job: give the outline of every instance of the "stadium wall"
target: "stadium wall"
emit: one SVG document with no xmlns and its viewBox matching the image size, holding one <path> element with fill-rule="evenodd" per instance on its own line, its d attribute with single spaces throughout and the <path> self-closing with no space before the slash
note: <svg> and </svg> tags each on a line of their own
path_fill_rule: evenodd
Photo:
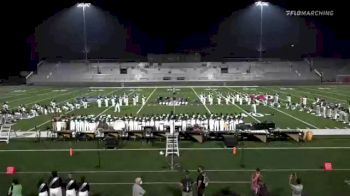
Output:
<svg viewBox="0 0 350 196">
<path fill-rule="evenodd" d="M 298 81 L 294 80 L 287 80 L 283 81 L 165 81 L 143 82 L 86 82 L 82 83 L 78 82 L 47 82 L 31 83 L 27 83 L 27 85 L 46 86 L 60 86 L 64 87 L 68 86 L 75 87 L 73 86 L 82 87 L 102 86 L 105 87 L 127 87 L 150 86 L 254 86 L 259 85 L 261 86 L 288 85 L 292 86 L 297 85 L 320 85 L 321 83 L 320 81 L 310 80 L 302 80 Z"/>
</svg>

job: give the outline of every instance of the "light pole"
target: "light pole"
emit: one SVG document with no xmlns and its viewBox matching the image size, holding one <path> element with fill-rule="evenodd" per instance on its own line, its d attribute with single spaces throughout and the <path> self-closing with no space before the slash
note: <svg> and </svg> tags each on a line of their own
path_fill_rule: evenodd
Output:
<svg viewBox="0 0 350 196">
<path fill-rule="evenodd" d="M 88 61 L 88 54 L 87 43 L 86 26 L 85 9 L 85 8 L 90 7 L 91 4 L 89 3 L 78 3 L 77 6 L 78 8 L 82 8 L 83 12 L 83 30 L 84 42 L 84 46 L 85 60 L 86 64 Z"/>
<path fill-rule="evenodd" d="M 259 59 L 261 62 L 262 58 L 262 44 L 263 28 L 263 7 L 268 6 L 269 4 L 268 2 L 258 1 L 254 3 L 256 4 L 255 5 L 259 7 L 260 7 L 260 30 L 259 47 Z"/>
</svg>

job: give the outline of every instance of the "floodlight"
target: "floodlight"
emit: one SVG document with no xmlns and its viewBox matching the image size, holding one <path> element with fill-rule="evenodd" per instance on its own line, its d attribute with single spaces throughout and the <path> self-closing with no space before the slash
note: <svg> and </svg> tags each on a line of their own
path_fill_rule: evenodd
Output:
<svg viewBox="0 0 350 196">
<path fill-rule="evenodd" d="M 91 4 L 89 3 L 79 3 L 78 2 L 77 7 L 81 7 L 85 8 L 86 7 L 90 7 Z"/>
<path fill-rule="evenodd" d="M 256 4 L 254 5 L 263 7 L 265 6 L 268 6 L 270 4 L 268 2 L 258 1 L 254 3 Z"/>
</svg>

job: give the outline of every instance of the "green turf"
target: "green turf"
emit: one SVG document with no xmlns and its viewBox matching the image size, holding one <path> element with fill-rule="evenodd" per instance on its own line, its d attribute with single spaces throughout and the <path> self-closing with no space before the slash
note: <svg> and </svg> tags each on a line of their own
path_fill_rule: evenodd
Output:
<svg viewBox="0 0 350 196">
<path fill-rule="evenodd" d="M 119 114 L 114 113 L 113 108 L 97 108 L 97 104 L 90 104 L 89 109 L 80 109 L 68 113 L 68 115 L 103 114 L 116 115 L 116 116 L 128 114 L 137 115 L 157 114 L 174 112 L 177 113 L 216 113 L 221 114 L 243 113 L 246 111 L 250 112 L 250 107 L 246 105 L 216 105 L 204 107 L 200 102 L 196 94 L 203 92 L 218 92 L 225 93 L 230 92 L 261 93 L 267 93 L 272 94 L 279 93 L 282 101 L 286 98 L 287 94 L 291 94 L 294 102 L 298 101 L 301 96 L 308 96 L 310 104 L 314 97 L 318 96 L 329 101 L 342 103 L 345 107 L 350 99 L 350 86 L 292 86 L 284 87 L 280 86 L 250 87 L 194 87 L 193 89 L 189 87 L 178 88 L 176 96 L 180 97 L 189 98 L 189 106 L 179 106 L 175 107 L 158 105 L 156 101 L 158 97 L 172 96 L 172 91 L 168 88 L 124 88 L 106 88 L 94 89 L 73 87 L 69 88 L 47 87 L 37 87 L 17 86 L 15 87 L 0 87 L 0 101 L 8 101 L 11 109 L 23 104 L 30 106 L 35 103 L 48 104 L 53 99 L 60 103 L 73 100 L 77 97 L 86 96 L 111 95 L 118 95 L 127 94 L 131 95 L 136 92 L 148 98 L 149 98 L 146 104 L 143 108 L 140 103 L 134 106 L 130 103 L 129 107 L 124 106 Z M 348 128 L 350 126 L 330 119 L 325 119 L 303 112 L 287 110 L 283 107 L 278 109 L 264 106 L 257 106 L 258 112 L 266 116 L 253 118 L 249 116 L 244 120 L 247 122 L 255 122 L 267 120 L 275 122 L 277 127 L 282 128 Z M 51 115 L 41 116 L 28 120 L 18 121 L 14 127 L 17 130 L 25 131 L 26 130 L 31 130 L 36 126 L 41 129 L 45 129 L 50 126 Z"/>
<path fill-rule="evenodd" d="M 79 172 L 74 174 L 77 178 L 85 174 L 91 183 L 131 183 L 136 176 L 142 176 L 145 182 L 178 182 L 183 174 L 181 170 L 190 169 L 192 177 L 196 175 L 194 171 L 198 165 L 202 165 L 209 170 L 235 170 L 233 171 L 209 171 L 210 181 L 223 183 L 211 184 L 208 190 L 208 195 L 213 195 L 225 188 L 231 189 L 243 195 L 249 195 L 249 184 L 225 184 L 221 181 L 249 181 L 251 172 L 257 167 L 262 168 L 265 181 L 273 195 L 290 195 L 287 184 L 288 176 L 291 172 L 296 172 L 303 179 L 306 195 L 347 195 L 350 191 L 350 187 L 343 181 L 349 178 L 350 170 L 326 172 L 321 170 L 323 162 L 329 161 L 333 163 L 335 169 L 349 169 L 350 156 L 350 149 L 311 149 L 307 150 L 294 148 L 282 150 L 262 149 L 239 149 L 237 155 L 232 155 L 230 149 L 224 150 L 182 150 L 180 159 L 176 161 L 178 165 L 174 171 L 170 170 L 170 159 L 159 155 L 159 150 L 125 151 L 118 150 L 108 151 L 100 151 L 101 168 L 98 168 L 98 152 L 76 151 L 73 157 L 69 157 L 68 148 L 73 147 L 78 149 L 89 148 L 97 148 L 97 142 L 51 142 L 35 143 L 31 141 L 14 141 L 9 145 L 0 145 L 1 149 L 24 149 L 28 148 L 47 149 L 60 148 L 67 149 L 67 151 L 41 152 L 0 152 L 1 159 L 0 169 L 10 165 L 16 166 L 19 172 L 40 172 L 34 174 L 26 173 L 13 176 L 0 175 L 0 184 L 5 185 L 0 187 L 0 193 L 6 191 L 6 186 L 13 177 L 19 178 L 24 187 L 25 195 L 28 195 L 36 190 L 34 186 L 40 178 L 47 179 L 50 171 L 54 169 L 63 172 Z M 318 146 L 344 146 L 349 143 L 350 139 L 343 139 L 339 138 L 329 139 L 322 138 L 311 143 L 277 142 L 266 144 L 247 142 L 245 147 L 295 147 Z M 103 195 L 130 195 L 131 185 L 92 185 L 93 192 Z M 180 194 L 175 184 L 165 184 L 161 185 L 144 185 L 150 195 L 176 195 Z M 121 149 L 139 149 L 164 147 L 165 143 L 159 142 L 152 145 L 139 142 L 123 142 Z M 180 147 L 192 147 L 196 148 L 209 147 L 223 147 L 222 142 L 210 142 L 199 144 L 186 141 L 180 143 Z M 299 171 L 303 169 L 312 169 L 315 171 Z M 61 176 L 65 177 L 68 173 L 62 173 Z M 128 172 L 116 172 L 118 171 L 130 171 Z M 240 164 L 245 165 L 243 169 Z M 283 169 L 278 171 L 275 169 Z"/>
<path fill-rule="evenodd" d="M 198 165 L 204 165 L 207 170 L 235 170 L 233 171 L 209 171 L 210 180 L 222 182 L 210 184 L 207 195 L 218 195 L 222 190 L 227 189 L 238 192 L 242 195 L 250 196 L 250 185 L 246 183 L 223 183 L 228 181 L 243 182 L 249 181 L 251 171 L 257 167 L 262 168 L 265 181 L 272 195 L 280 196 L 291 195 L 288 186 L 288 177 L 290 173 L 295 171 L 303 180 L 305 188 L 305 195 L 336 196 L 350 195 L 350 187 L 343 180 L 350 180 L 350 149 L 345 148 L 325 149 L 307 149 L 303 147 L 350 147 L 350 137 L 314 137 L 313 142 L 303 143 L 297 143 L 290 140 L 286 141 L 273 141 L 266 143 L 251 141 L 244 142 L 245 150 L 239 149 L 236 156 L 232 155 L 230 149 L 225 149 L 222 141 L 209 141 L 201 144 L 190 141 L 180 141 L 180 148 L 194 148 L 193 150 L 185 149 L 180 151 L 181 157 L 175 160 L 176 166 L 175 170 L 170 171 L 170 159 L 159 155 L 159 148 L 165 148 L 165 141 L 157 141 L 153 144 L 149 144 L 138 141 L 124 141 L 119 145 L 122 150 L 102 151 L 84 151 L 78 149 L 102 149 L 104 144 L 96 142 L 55 141 L 45 140 L 39 143 L 29 140 L 12 140 L 10 144 L 0 143 L 0 167 L 3 172 L 6 166 L 15 165 L 19 172 L 37 171 L 40 173 L 19 173 L 14 176 L 20 179 L 24 187 L 24 195 L 30 195 L 36 191 L 36 184 L 40 178 L 47 179 L 51 170 L 74 172 L 81 171 L 98 171 L 94 173 L 88 172 L 75 173 L 76 179 L 85 174 L 91 183 L 131 183 L 136 176 L 142 176 L 145 182 L 178 182 L 183 175 L 182 170 L 186 169 L 195 170 Z M 87 109 L 74 110 L 66 115 L 102 114 L 121 115 L 129 114 L 138 115 L 169 113 L 221 113 L 225 114 L 240 113 L 250 110 L 249 106 L 224 105 L 202 106 L 196 94 L 203 92 L 225 92 L 279 93 L 281 99 L 285 99 L 288 94 L 292 95 L 293 101 L 298 101 L 301 96 L 307 96 L 311 99 L 316 96 L 332 101 L 346 104 L 350 97 L 350 86 L 296 86 L 234 87 L 211 87 L 178 88 L 176 96 L 189 98 L 189 105 L 176 107 L 162 106 L 156 104 L 157 97 L 173 96 L 169 88 L 99 88 L 92 90 L 88 88 L 76 87 L 65 88 L 51 87 L 16 86 L 6 86 L 0 88 L 0 101 L 8 101 L 11 108 L 24 104 L 30 106 L 36 103 L 48 104 L 52 98 L 59 102 L 72 101 L 75 97 L 84 96 L 113 95 L 131 94 L 138 92 L 149 99 L 144 107 L 139 104 L 135 106 L 122 107 L 122 112 L 118 114 L 114 113 L 113 108 L 97 108 L 97 104 L 93 104 Z M 320 118 L 304 112 L 287 110 L 282 107 L 277 110 L 270 107 L 258 106 L 258 111 L 266 116 L 253 118 L 249 116 L 245 118 L 245 122 L 254 122 L 268 120 L 274 121 L 277 127 L 284 128 L 312 128 L 311 125 L 321 128 L 346 128 L 350 126 L 332 120 Z M 92 184 L 92 192 L 107 196 L 126 196 L 131 195 L 131 185 L 120 185 Z M 14 129 L 24 131 L 37 127 L 43 130 L 50 126 L 51 115 L 18 121 Z M 145 184 L 148 195 L 163 196 L 181 195 L 177 184 L 163 184 L 153 185 Z M 13 176 L 8 176 L 1 172 L 0 177 L 0 195 L 6 195 L 7 188 Z M 332 162 L 335 169 L 347 169 L 328 172 L 321 171 L 322 164 L 327 161 Z M 5 150 L 30 150 L 28 149 L 47 150 L 61 149 L 57 151 L 28 151 L 22 152 Z M 76 150 L 75 155 L 70 158 L 67 150 L 72 147 Z M 97 168 L 99 153 L 101 160 L 101 168 Z M 222 148 L 213 150 L 204 150 L 204 148 Z M 190 175 L 195 178 L 196 174 L 193 170 Z M 272 149 L 277 147 L 289 148 L 291 149 Z M 62 177 L 66 177 L 67 173 L 62 173 Z M 120 170 L 130 172 L 115 172 Z M 125 149 L 138 149 L 129 151 Z M 313 171 L 304 171 L 309 169 Z"/>
</svg>

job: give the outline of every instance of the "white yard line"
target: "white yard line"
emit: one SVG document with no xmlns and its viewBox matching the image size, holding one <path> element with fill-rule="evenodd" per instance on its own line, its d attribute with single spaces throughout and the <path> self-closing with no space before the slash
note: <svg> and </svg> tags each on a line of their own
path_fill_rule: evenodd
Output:
<svg viewBox="0 0 350 196">
<path fill-rule="evenodd" d="M 138 88 L 142 89 L 157 88 L 193 88 L 191 87 L 198 88 L 216 88 L 233 87 L 242 87 L 253 88 L 257 88 L 260 86 L 224 86 L 224 87 L 220 85 L 214 86 L 186 86 L 179 85 L 175 86 L 141 86 L 123 87 L 97 87 L 99 86 L 93 87 L 88 87 L 92 89 L 98 88 L 96 89 L 101 89 L 120 88 L 126 88 L 124 89 L 131 88 Z"/>
<path fill-rule="evenodd" d="M 301 87 L 304 89 L 316 91 L 321 93 L 325 93 L 330 94 L 341 96 L 350 98 L 350 95 L 343 94 L 331 92 L 328 92 L 328 90 L 322 91 L 318 89 L 313 89 L 305 87 Z"/>
<path fill-rule="evenodd" d="M 40 96 L 52 93 L 54 92 L 45 92 L 47 93 L 38 94 L 31 96 L 27 96 L 20 98 L 9 101 L 7 102 L 10 103 L 16 102 L 20 100 L 31 99 L 37 96 Z"/>
<path fill-rule="evenodd" d="M 142 105 L 139 109 L 136 114 L 140 114 L 139 113 L 147 103 L 150 98 L 157 89 L 159 87 L 154 88 L 154 89 L 150 94 L 147 99 L 146 98 L 145 104 Z"/>
<path fill-rule="evenodd" d="M 101 182 L 95 183 L 93 182 L 88 184 L 95 185 L 132 185 L 135 183 L 131 182 L 105 182 L 99 183 Z M 249 184 L 252 182 L 248 181 L 210 181 L 211 184 Z M 169 185 L 174 184 L 172 185 L 177 185 L 180 183 L 178 182 L 143 182 L 143 184 L 148 185 L 160 185 L 167 184 Z"/>
<path fill-rule="evenodd" d="M 314 128 L 319 129 L 318 127 L 305 121 L 300 119 L 285 112 L 273 107 L 269 106 L 271 108 L 281 113 L 294 119 L 300 122 L 301 122 L 306 125 L 310 126 Z"/>
<path fill-rule="evenodd" d="M 233 104 L 233 105 L 242 111 L 256 121 L 256 122 L 261 123 L 261 121 L 256 118 L 249 113 L 245 110 L 236 104 Z M 232 89 L 228 88 L 226 88 L 237 93 L 241 93 L 242 92 L 238 92 Z"/>
<path fill-rule="evenodd" d="M 315 93 L 311 93 L 306 91 L 294 89 L 296 91 L 298 91 L 313 95 L 318 95 L 322 97 L 327 97 L 327 98 L 340 101 L 344 103 L 347 103 L 347 100 L 340 99 L 333 97 L 328 96 L 321 94 Z"/>
<path fill-rule="evenodd" d="M 172 170 L 88 170 L 86 171 L 59 171 L 59 173 L 66 174 L 64 173 L 81 174 L 85 174 L 106 173 L 177 173 L 180 171 Z M 272 169 L 262 169 L 263 172 L 288 172 L 292 171 L 299 172 L 324 172 L 324 169 L 318 168 L 317 169 L 313 168 L 286 168 L 274 169 L 270 168 Z M 207 169 L 204 171 L 211 172 L 251 172 L 256 170 L 254 169 Z M 52 171 L 17 171 L 16 174 L 42 174 L 49 173 Z M 346 171 L 350 171 L 350 168 L 333 168 L 333 171 L 340 171 L 338 172 Z M 213 181 L 218 183 L 222 183 L 237 182 L 244 183 L 247 181 Z M 194 169 L 190 169 L 189 172 L 196 172 L 198 171 Z M 0 172 L 0 174 L 4 174 L 7 172 Z M 162 183 L 160 182 L 154 182 L 157 183 Z"/>
<path fill-rule="evenodd" d="M 271 89 L 264 87 L 260 87 L 265 89 L 267 89 L 265 90 L 271 91 L 271 90 L 275 92 L 284 94 L 289 95 L 292 97 L 300 98 L 300 96 L 297 96 L 291 93 L 289 93 L 279 90 L 272 89 L 270 90 Z M 279 99 L 284 100 L 282 98 Z M 265 91 L 264 95 L 266 93 Z"/>
<path fill-rule="evenodd" d="M 194 89 L 195 88 L 191 87 L 192 90 L 197 97 L 198 99 L 209 113 L 209 114 L 213 114 L 211 112 L 206 105 L 202 102 L 201 101 L 198 94 L 197 93 Z"/>
<path fill-rule="evenodd" d="M 102 113 L 97 114 L 96 118 L 97 117 L 98 117 L 105 113 L 107 111 L 114 106 L 111 106 L 113 105 L 110 106 L 101 112 Z M 109 95 L 117 91 L 119 89 L 115 89 L 117 90 L 114 90 L 108 93 L 107 95 Z"/>
<path fill-rule="evenodd" d="M 261 121 L 256 118 L 249 113 L 245 110 L 236 104 L 233 104 L 234 106 L 238 108 L 245 113 L 255 120 L 256 122 L 261 123 Z"/>
<path fill-rule="evenodd" d="M 43 95 L 48 94 L 53 92 L 51 91 L 45 93 L 39 94 L 40 92 L 49 90 L 51 89 L 45 89 L 38 91 L 39 92 L 35 92 L 33 95 L 29 96 L 25 95 L 27 94 L 16 95 L 19 96 L 25 96 L 23 97 L 18 98 L 8 101 L 8 103 L 10 103 L 17 102 L 18 100 L 29 99 L 39 95 Z M 28 93 L 32 93 L 34 92 L 30 92 Z"/>
<path fill-rule="evenodd" d="M 302 120 L 283 111 L 280 110 L 274 107 L 268 106 L 268 107 L 281 113 L 294 119 L 300 122 L 301 122 L 306 125 L 310 126 L 314 128 L 319 129 L 318 127 L 312 124 Z M 286 100 L 284 99 L 280 98 L 282 99 L 280 100 Z"/>
<path fill-rule="evenodd" d="M 102 115 L 114 106 L 110 106 L 104 110 L 95 117 L 98 117 Z M 111 92 L 106 95 L 109 95 L 113 93 L 113 92 L 117 92 L 118 89 L 117 89 L 115 90 L 114 90 Z M 133 91 L 129 93 L 128 96 L 134 93 L 136 91 Z"/>
<path fill-rule="evenodd" d="M 341 149 L 346 150 L 350 150 L 350 146 L 342 146 L 336 147 L 332 146 L 328 147 L 318 146 L 314 146 L 316 147 L 246 147 L 241 149 L 248 150 L 339 150 Z M 109 152 L 130 151 L 155 151 L 166 150 L 163 148 L 134 148 L 126 149 L 128 148 L 122 149 L 104 149 L 100 148 L 102 149 L 74 149 L 74 151 L 79 152 L 93 152 L 100 151 Z M 3 150 L 5 149 L 0 150 L 0 152 L 4 153 L 19 152 L 69 152 L 69 151 L 68 147 L 67 149 L 21 149 Z M 180 150 L 189 151 L 216 151 L 227 150 L 231 150 L 231 148 L 179 148 Z"/>
<path fill-rule="evenodd" d="M 51 96 L 43 99 L 37 100 L 24 104 L 26 106 L 31 104 L 40 103 L 42 101 L 46 100 L 51 99 L 65 95 L 74 93 L 75 92 L 79 91 L 80 90 L 77 90 L 73 91 L 69 91 L 65 93 L 56 95 L 55 96 Z"/>
<path fill-rule="evenodd" d="M 33 127 L 34 128 L 32 128 L 26 131 L 32 131 L 36 128 L 40 127 L 52 121 L 50 120 L 46 121 L 45 122 Z M 76 98 L 75 97 L 71 98 L 64 100 L 58 103 L 61 103 L 67 101 L 71 99 L 72 99 Z M 83 94 L 84 96 L 95 92 L 92 91 L 84 94 Z M 72 110 L 70 111 L 69 111 L 63 114 L 68 114 L 76 110 Z M 113 90 L 112 92 L 114 92 Z"/>
</svg>

